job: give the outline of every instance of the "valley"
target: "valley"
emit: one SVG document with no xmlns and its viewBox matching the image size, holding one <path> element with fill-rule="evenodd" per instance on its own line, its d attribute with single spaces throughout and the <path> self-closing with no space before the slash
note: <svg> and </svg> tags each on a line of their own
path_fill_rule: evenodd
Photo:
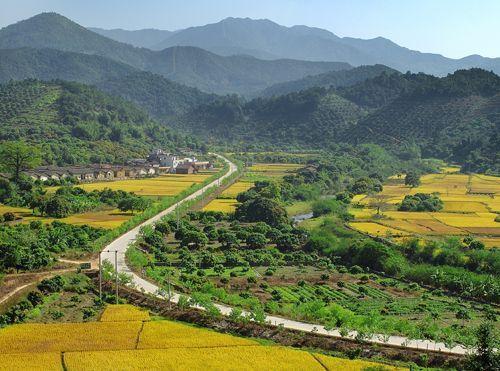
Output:
<svg viewBox="0 0 500 371">
<path fill-rule="evenodd" d="M 500 294 L 500 59 L 473 55 L 455 59 L 403 47 L 384 37 L 359 39 L 308 26 L 283 26 L 268 19 L 228 18 L 198 27 L 190 17 L 181 28 L 108 29 L 93 8 L 77 11 L 76 3 L 71 19 L 48 8 L 0 28 L 0 354 L 0 370 L 280 369 L 372 370 L 498 370 Z M 173 7 L 157 19 L 176 19 Z M 78 14 L 92 12 L 93 27 Z M 119 21 L 131 24 L 138 19 L 127 15 Z"/>
</svg>

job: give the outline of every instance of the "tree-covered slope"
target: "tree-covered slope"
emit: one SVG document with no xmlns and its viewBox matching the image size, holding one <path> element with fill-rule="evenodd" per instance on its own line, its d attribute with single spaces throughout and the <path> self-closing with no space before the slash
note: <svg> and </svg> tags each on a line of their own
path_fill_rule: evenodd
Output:
<svg viewBox="0 0 500 371">
<path fill-rule="evenodd" d="M 277 84 L 270 86 L 259 93 L 259 96 L 266 97 L 276 96 L 304 90 L 315 87 L 323 87 L 327 88 L 332 87 L 336 88 L 352 86 L 365 80 L 373 78 L 384 73 L 389 74 L 395 73 L 399 74 L 398 72 L 388 67 L 381 65 L 374 65 L 372 66 L 362 66 L 346 70 L 326 72 L 322 74 L 307 76 L 301 79 Z"/>
<path fill-rule="evenodd" d="M 112 97 L 86 85 L 61 81 L 45 82 L 34 80 L 27 80 L 20 82 L 14 82 L 0 86 L 0 141 L 15 140 L 24 140 L 42 147 L 44 154 L 44 162 L 62 164 L 98 162 L 110 162 L 121 163 L 131 158 L 144 156 L 154 147 L 160 146 L 172 149 L 176 146 L 191 145 L 191 141 L 173 132 L 166 127 L 151 120 L 148 115 L 134 105 L 120 98 Z"/>
<path fill-rule="evenodd" d="M 220 143 L 227 141 L 244 146 L 267 148 L 281 147 L 324 148 L 337 142 L 381 144 L 397 153 L 408 148 L 427 157 L 436 157 L 465 164 L 470 169 L 500 173 L 499 149 L 500 111 L 500 78 L 493 73 L 478 69 L 462 70 L 443 78 L 422 74 L 382 74 L 349 87 L 336 89 L 315 88 L 272 98 L 259 98 L 246 103 L 234 98 L 221 98 L 217 101 L 197 108 L 178 121 L 180 128 Z"/>
<path fill-rule="evenodd" d="M 418 76 L 407 76 L 413 86 L 386 105 L 359 121 L 355 128 L 344 139 L 356 138 L 355 141 L 374 142 L 388 146 L 399 146 L 403 143 L 415 143 L 420 147 L 424 156 L 433 156 L 465 163 L 483 163 L 483 166 L 500 169 L 498 156 L 500 123 L 500 107 L 499 103 L 500 85 L 500 77 L 492 73 L 477 69 L 459 71 L 444 78 L 438 78 Z"/>
<path fill-rule="evenodd" d="M 350 68 L 349 64 L 334 62 L 308 62 L 293 60 L 264 61 L 248 56 L 223 57 L 199 48 L 189 47 L 173 47 L 160 51 L 139 48 L 107 38 L 89 30 L 56 13 L 43 13 L 31 18 L 6 27 L 0 30 L 0 49 L 11 49 L 28 47 L 38 49 L 47 48 L 100 56 L 130 65 L 138 69 L 159 74 L 167 78 L 205 91 L 224 94 L 231 93 L 247 94 L 267 87 L 275 83 L 298 79 L 305 76 L 330 71 Z"/>
<path fill-rule="evenodd" d="M 91 84 L 108 93 L 119 96 L 136 103 L 141 106 L 149 113 L 162 119 L 183 113 L 202 103 L 209 102 L 211 96 L 196 89 L 173 82 L 161 76 L 139 70 L 123 63 L 99 56 L 49 49 L 20 48 L 0 50 L 0 83 L 12 80 L 20 80 L 31 78 L 47 81 L 56 79 Z"/>
<path fill-rule="evenodd" d="M 364 110 L 332 92 L 321 87 L 282 96 L 265 99 L 259 98 L 246 103 L 235 97 L 221 98 L 217 101 L 207 105 L 202 105 L 183 117 L 179 122 L 181 128 L 195 134 L 201 135 L 208 140 L 220 143 L 225 142 L 253 146 L 293 146 L 317 148 L 335 139 L 358 121 L 364 114 Z"/>
<path fill-rule="evenodd" d="M 20 48 L 16 49 L 4 49 L 0 50 L 0 83 L 12 80 L 21 80 L 29 78 L 44 80 L 60 79 L 91 84 L 101 81 L 108 78 L 117 78 L 133 73 L 138 70 L 129 65 L 100 56 L 49 49 Z"/>
</svg>

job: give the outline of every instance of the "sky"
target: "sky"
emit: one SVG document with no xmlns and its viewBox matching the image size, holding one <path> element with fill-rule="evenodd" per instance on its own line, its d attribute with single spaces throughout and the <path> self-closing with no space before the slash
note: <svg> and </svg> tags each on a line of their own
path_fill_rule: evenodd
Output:
<svg viewBox="0 0 500 371">
<path fill-rule="evenodd" d="M 337 35 L 363 38 L 384 37 L 408 48 L 425 52 L 438 53 L 455 59 L 474 54 L 490 57 L 500 57 L 500 0 L 0 0 L 0 28 L 45 11 L 57 12 L 84 26 L 131 29 L 152 28 L 173 30 L 217 22 L 227 17 L 248 17 L 256 19 L 266 18 L 286 26 L 299 24 L 327 29 Z"/>
</svg>

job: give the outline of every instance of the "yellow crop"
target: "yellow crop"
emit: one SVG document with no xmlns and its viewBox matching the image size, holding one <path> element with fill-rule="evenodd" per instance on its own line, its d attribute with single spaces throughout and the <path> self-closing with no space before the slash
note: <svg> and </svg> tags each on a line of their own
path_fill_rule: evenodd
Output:
<svg viewBox="0 0 500 371">
<path fill-rule="evenodd" d="M 500 248 L 500 237 L 495 237 L 497 238 L 491 237 L 493 238 L 480 238 L 480 240 L 484 243 L 487 248 L 491 248 L 495 247 Z"/>
<path fill-rule="evenodd" d="M 447 213 L 441 212 L 439 213 L 435 213 L 435 218 L 447 225 L 455 227 L 472 227 L 493 228 L 497 227 L 500 228 L 500 223 L 494 221 L 496 214 L 492 213 L 483 213 L 465 214 L 461 214 Z"/>
<path fill-rule="evenodd" d="M 147 310 L 142 310 L 139 308 L 132 305 L 123 304 L 121 305 L 108 305 L 104 311 L 100 319 L 101 322 L 106 322 L 129 321 L 147 321 L 151 319 Z"/>
<path fill-rule="evenodd" d="M 229 187 L 221 193 L 222 196 L 227 197 L 236 198 L 236 196 L 240 193 L 244 192 L 249 189 L 255 185 L 251 182 L 236 182 Z"/>
<path fill-rule="evenodd" d="M 309 353 L 302 351 L 279 347 L 251 346 L 243 346 L 239 347 L 197 348 L 158 349 L 127 351 L 102 352 L 66 353 L 63 358 L 69 370 L 136 370 L 140 369 L 157 370 L 270 370 L 324 370 L 320 363 Z"/>
<path fill-rule="evenodd" d="M 335 371 L 339 370 L 346 371 L 360 371 L 366 368 L 371 367 L 378 367 L 377 370 L 385 370 L 390 371 L 407 370 L 404 368 L 399 368 L 392 366 L 385 365 L 378 363 L 361 360 L 352 360 L 340 358 L 332 357 L 320 354 L 316 354 L 314 355 L 321 364 L 328 370 Z"/>
<path fill-rule="evenodd" d="M 235 346 L 240 345 L 256 345 L 256 342 L 248 339 L 232 336 L 194 327 L 167 321 L 154 321 L 145 323 L 140 335 L 137 349 L 166 348 L 182 348 L 205 347 Z"/>
<path fill-rule="evenodd" d="M 35 353 L 13 354 L 4 354 L 3 351 L 0 357 L 0 371 L 24 370 L 41 371 L 62 371 L 61 353 Z"/>
<path fill-rule="evenodd" d="M 352 222 L 348 224 L 353 228 L 370 235 L 377 236 L 403 236 L 408 235 L 408 232 L 389 227 L 375 223 L 371 222 Z"/>
<path fill-rule="evenodd" d="M 484 204 L 479 202 L 456 201 L 444 201 L 444 207 L 443 211 L 448 212 L 473 213 L 471 212 L 488 212 L 488 210 Z"/>
<path fill-rule="evenodd" d="M 87 191 L 100 190 L 107 188 L 114 190 L 121 190 L 129 192 L 133 192 L 139 195 L 148 196 L 171 196 L 176 195 L 194 184 L 200 183 L 212 175 L 210 174 L 168 174 L 152 178 L 119 180 L 115 181 L 80 184 L 77 186 Z M 59 187 L 49 187 L 47 192 L 53 192 Z"/>
<path fill-rule="evenodd" d="M 203 208 L 204 211 L 219 211 L 223 212 L 228 213 L 234 212 L 238 203 L 236 199 L 214 199 Z"/>
<path fill-rule="evenodd" d="M 27 353 L 87 350 L 134 349 L 139 331 L 142 326 L 143 322 L 89 322 L 87 323 L 34 324 L 20 324 L 4 328 L 0 330 L 0 351 L 7 353 Z"/>
</svg>

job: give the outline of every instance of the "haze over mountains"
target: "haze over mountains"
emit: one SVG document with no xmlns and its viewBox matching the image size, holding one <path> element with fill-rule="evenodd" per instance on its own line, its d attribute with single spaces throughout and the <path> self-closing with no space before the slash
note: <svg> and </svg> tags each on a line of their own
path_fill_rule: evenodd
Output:
<svg viewBox="0 0 500 371">
<path fill-rule="evenodd" d="M 228 18 L 219 22 L 202 26 L 192 27 L 169 34 L 163 41 L 149 47 L 158 50 L 178 45 L 199 47 L 221 55 L 245 54 L 264 59 L 273 59 L 286 58 L 313 61 L 334 61 L 345 62 L 355 66 L 377 64 L 383 64 L 403 72 L 409 71 L 420 72 L 441 76 L 459 69 L 479 67 L 500 73 L 500 58 L 487 58 L 475 55 L 459 59 L 447 58 L 441 55 L 414 51 L 398 45 L 390 40 L 380 37 L 368 40 L 346 37 L 341 38 L 329 31 L 317 28 L 302 26 L 285 27 L 266 19 L 260 20 L 255 20 L 248 18 Z M 134 43 L 133 39 L 127 40 L 122 37 L 119 41 Z"/>
<path fill-rule="evenodd" d="M 144 48 L 136 48 L 131 45 L 115 41 L 95 33 L 56 13 L 43 13 L 27 20 L 11 25 L 0 30 L 0 49 L 8 49 L 29 47 L 38 49 L 47 48 L 78 53 L 96 55 L 127 64 L 138 69 L 159 74 L 172 80 L 210 92 L 222 94 L 231 93 L 245 94 L 263 89 L 275 83 L 297 79 L 308 75 L 349 68 L 349 64 L 336 62 L 318 62 L 286 60 L 263 61 L 250 56 L 235 56 L 223 57 L 196 47 L 178 47 L 168 48 L 161 51 L 154 51 Z"/>
</svg>

